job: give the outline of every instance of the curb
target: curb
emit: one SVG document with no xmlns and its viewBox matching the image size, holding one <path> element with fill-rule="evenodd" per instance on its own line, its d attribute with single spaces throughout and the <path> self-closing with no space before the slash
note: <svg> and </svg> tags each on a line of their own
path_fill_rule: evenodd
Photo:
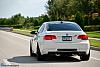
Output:
<svg viewBox="0 0 100 67">
<path fill-rule="evenodd" d="M 10 31 L 13 33 L 14 33 L 26 36 L 31 37 L 35 36 L 33 35 L 26 35 L 21 33 L 15 32 Z"/>
<path fill-rule="evenodd" d="M 100 51 L 100 47 L 98 47 L 90 46 L 90 49 L 93 50 Z"/>
<path fill-rule="evenodd" d="M 88 38 L 91 39 L 96 40 L 100 40 L 100 38 Z"/>
</svg>

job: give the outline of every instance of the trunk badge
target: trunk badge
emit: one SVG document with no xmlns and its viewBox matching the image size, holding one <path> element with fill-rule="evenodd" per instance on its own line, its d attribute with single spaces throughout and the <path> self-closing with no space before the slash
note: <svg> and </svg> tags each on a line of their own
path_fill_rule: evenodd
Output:
<svg viewBox="0 0 100 67">
<path fill-rule="evenodd" d="M 68 34 L 65 35 L 68 36 Z"/>
</svg>

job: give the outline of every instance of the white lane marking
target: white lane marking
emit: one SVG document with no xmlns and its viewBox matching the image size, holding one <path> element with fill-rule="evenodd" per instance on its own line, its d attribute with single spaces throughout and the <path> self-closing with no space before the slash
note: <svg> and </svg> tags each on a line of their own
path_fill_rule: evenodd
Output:
<svg viewBox="0 0 100 67">
<path fill-rule="evenodd" d="M 100 59 L 93 57 L 90 58 L 100 61 Z"/>
<path fill-rule="evenodd" d="M 24 35 L 22 35 L 10 32 L 6 32 L 8 33 L 10 33 L 8 34 L 12 36 L 20 39 L 29 41 L 30 39 L 23 38 Z M 3 32 L 5 32 L 4 30 Z M 29 38 L 31 38 L 30 36 Z M 20 37 L 21 36 L 23 37 Z"/>
<path fill-rule="evenodd" d="M 6 60 L 8 59 L 3 59 L 3 64 L 7 65 L 11 65 L 12 64 L 8 61 Z"/>
<path fill-rule="evenodd" d="M 12 35 L 11 36 L 24 40 L 28 40 L 27 41 L 29 40 L 18 36 Z"/>
</svg>

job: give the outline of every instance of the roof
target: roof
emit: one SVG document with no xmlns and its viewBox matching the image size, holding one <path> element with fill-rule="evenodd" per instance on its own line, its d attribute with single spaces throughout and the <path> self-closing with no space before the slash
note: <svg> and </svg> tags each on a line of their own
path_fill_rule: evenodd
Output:
<svg viewBox="0 0 100 67">
<path fill-rule="evenodd" d="M 42 24 L 51 24 L 62 23 L 60 22 L 65 23 L 70 23 L 77 24 L 75 22 L 65 21 L 51 21 L 49 22 L 45 22 Z"/>
</svg>

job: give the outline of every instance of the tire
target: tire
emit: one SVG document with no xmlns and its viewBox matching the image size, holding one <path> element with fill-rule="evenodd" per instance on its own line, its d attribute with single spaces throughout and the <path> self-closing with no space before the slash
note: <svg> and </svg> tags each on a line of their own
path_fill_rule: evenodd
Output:
<svg viewBox="0 0 100 67">
<path fill-rule="evenodd" d="M 90 50 L 88 55 L 86 54 L 80 56 L 80 59 L 83 61 L 88 61 L 90 57 Z"/>
<path fill-rule="evenodd" d="M 38 43 L 37 46 L 37 59 L 38 61 L 42 61 L 43 60 L 43 56 L 41 54 L 40 49 Z"/>
<path fill-rule="evenodd" d="M 32 57 L 36 57 L 36 55 L 37 54 L 33 53 L 31 43 L 30 44 L 30 56 Z"/>
</svg>

